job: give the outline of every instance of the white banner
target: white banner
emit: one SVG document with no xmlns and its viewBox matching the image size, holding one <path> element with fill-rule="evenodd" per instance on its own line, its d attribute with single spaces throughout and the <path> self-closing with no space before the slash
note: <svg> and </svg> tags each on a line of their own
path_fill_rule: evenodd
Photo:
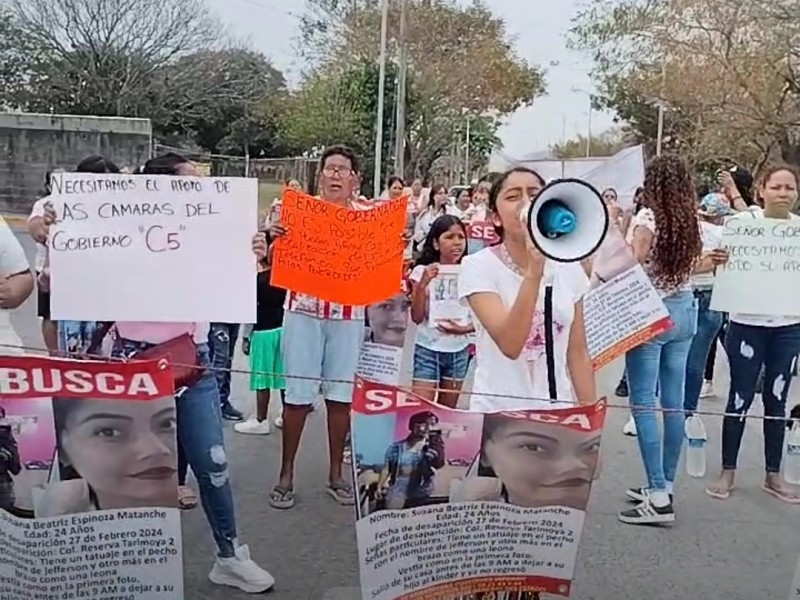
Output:
<svg viewBox="0 0 800 600">
<path fill-rule="evenodd" d="M 53 176 L 53 202 L 59 221 L 51 228 L 50 253 L 52 292 L 52 315 L 55 320 L 144 321 L 171 322 L 254 322 L 256 314 L 256 262 L 251 247 L 258 220 L 257 180 L 242 178 L 208 178 L 138 175 L 101 175 L 75 173 Z"/>
</svg>

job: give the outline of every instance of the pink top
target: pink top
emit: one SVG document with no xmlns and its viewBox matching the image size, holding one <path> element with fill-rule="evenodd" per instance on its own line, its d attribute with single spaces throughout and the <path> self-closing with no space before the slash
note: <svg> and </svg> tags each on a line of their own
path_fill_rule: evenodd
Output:
<svg viewBox="0 0 800 600">
<path fill-rule="evenodd" d="M 125 339 L 156 344 L 163 343 L 187 333 L 192 334 L 196 343 L 206 343 L 208 335 L 208 324 L 202 323 L 170 323 L 148 322 L 117 322 L 116 327 L 119 336 Z"/>
</svg>

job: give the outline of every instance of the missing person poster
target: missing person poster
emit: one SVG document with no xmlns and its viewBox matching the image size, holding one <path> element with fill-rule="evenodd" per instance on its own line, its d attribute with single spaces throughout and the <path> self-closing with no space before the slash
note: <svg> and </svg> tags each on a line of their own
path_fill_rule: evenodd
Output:
<svg viewBox="0 0 800 600">
<path fill-rule="evenodd" d="M 547 411 L 522 411 L 486 414 L 448 409 L 398 389 L 357 378 L 353 401 L 353 467 L 358 489 L 356 526 L 363 600 L 452 600 L 458 598 L 498 598 L 505 594 L 522 594 L 522 598 L 533 598 L 538 592 L 568 597 L 592 482 L 597 468 L 606 404 L 602 401 L 594 406 Z"/>
<path fill-rule="evenodd" d="M 399 385 L 402 369 L 403 351 L 409 322 L 410 300 L 405 282 L 402 290 L 384 301 L 366 307 L 366 318 L 365 339 L 361 349 L 357 371 L 359 375 L 371 380 L 391 385 Z"/>
<path fill-rule="evenodd" d="M 172 371 L 164 361 L 112 363 L 23 356 L 0 358 L 0 498 L 0 545 L 4 549 L 0 568 L 0 599 L 31 599 L 176 600 L 183 599 L 181 530 L 177 499 L 176 412 Z"/>
<path fill-rule="evenodd" d="M 587 341 L 595 370 L 600 369 L 628 351 L 671 329 L 673 325 L 666 307 L 641 265 L 637 262 L 618 228 L 612 228 L 592 261 L 591 289 L 584 298 L 584 316 Z"/>
</svg>

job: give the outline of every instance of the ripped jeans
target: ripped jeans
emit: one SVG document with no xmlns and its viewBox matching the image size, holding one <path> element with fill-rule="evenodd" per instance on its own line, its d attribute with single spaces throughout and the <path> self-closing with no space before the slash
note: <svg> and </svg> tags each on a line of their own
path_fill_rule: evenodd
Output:
<svg viewBox="0 0 800 600">
<path fill-rule="evenodd" d="M 224 441 L 220 407 L 216 379 L 211 371 L 206 371 L 198 383 L 184 391 L 176 401 L 178 442 L 198 483 L 200 498 L 221 558 L 234 557 L 237 537 L 235 512 Z M 132 358 L 139 352 L 153 346 L 149 343 L 117 338 L 112 355 L 116 358 Z M 202 365 L 209 366 L 209 353 L 207 344 L 199 344 L 197 348 L 198 360 Z"/>
<path fill-rule="evenodd" d="M 765 416 L 785 417 L 794 360 L 800 352 L 800 324 L 777 327 L 751 326 L 730 321 L 726 335 L 725 346 L 729 361 L 731 382 L 726 412 L 738 414 L 742 417 L 724 417 L 722 428 L 722 469 L 735 471 L 745 424 L 745 418 L 754 401 L 756 384 L 762 364 L 765 372 L 762 399 Z M 783 420 L 765 420 L 763 424 L 764 450 L 767 473 L 780 473 L 786 427 Z"/>
</svg>

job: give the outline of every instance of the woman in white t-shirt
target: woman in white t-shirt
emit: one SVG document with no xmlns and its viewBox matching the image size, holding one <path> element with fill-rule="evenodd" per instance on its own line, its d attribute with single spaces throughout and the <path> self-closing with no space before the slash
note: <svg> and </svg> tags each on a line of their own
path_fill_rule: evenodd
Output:
<svg viewBox="0 0 800 600">
<path fill-rule="evenodd" d="M 411 318 L 417 324 L 414 355 L 413 388 L 416 393 L 432 401 L 437 401 L 437 389 L 443 390 L 438 394 L 438 402 L 452 408 L 456 407 L 469 364 L 469 335 L 475 331 L 467 313 L 464 318 L 444 320 L 432 324 L 429 319 L 430 291 L 429 286 L 439 274 L 441 266 L 454 266 L 459 264 L 466 253 L 467 246 L 465 225 L 456 217 L 449 214 L 438 218 L 433 224 L 423 245 L 420 257 L 410 276 L 412 287 Z"/>
<path fill-rule="evenodd" d="M 589 286 L 589 281 L 580 263 L 559 264 L 547 260 L 533 245 L 520 218 L 520 213 L 545 185 L 544 179 L 534 171 L 520 167 L 506 172 L 493 184 L 488 203 L 489 217 L 502 241 L 499 245 L 484 249 L 464 259 L 459 277 L 459 296 L 467 302 L 476 320 L 476 370 L 470 409 L 484 412 L 554 408 L 550 396 L 545 348 L 544 305 L 545 281 L 552 281 L 555 378 L 558 402 L 565 407 L 596 402 L 595 378 L 586 342 L 582 299 Z"/>
<path fill-rule="evenodd" d="M 438 184 L 431 187 L 430 194 L 430 202 L 428 206 L 417 215 L 414 230 L 413 241 L 417 250 L 420 251 L 422 244 L 429 232 L 434 221 L 441 216 L 447 214 L 448 200 L 448 192 L 446 186 Z"/>
<path fill-rule="evenodd" d="M 762 490 L 787 503 L 800 504 L 800 496 L 783 482 L 780 474 L 784 443 L 786 406 L 792 375 L 792 366 L 800 350 L 800 304 L 798 310 L 794 316 L 747 314 L 731 314 L 725 341 L 730 367 L 730 389 L 726 408 L 722 428 L 722 472 L 717 482 L 706 489 L 707 494 L 719 500 L 728 499 L 734 487 L 738 456 L 745 425 L 745 417 L 753 403 L 759 371 L 764 366 L 764 382 L 762 396 L 764 415 L 778 419 L 763 419 L 766 472 Z M 744 219 L 765 218 L 800 221 L 791 211 L 798 199 L 798 176 L 794 168 L 786 165 L 769 166 L 759 177 L 756 188 L 758 201 L 763 207 L 741 212 L 727 221 L 725 226 L 734 225 Z"/>
<path fill-rule="evenodd" d="M 690 277 L 703 248 L 698 222 L 695 187 L 687 164 L 679 157 L 666 155 L 655 159 L 646 168 L 642 197 L 642 208 L 633 219 L 632 245 L 635 257 L 641 263 L 662 299 L 673 323 L 673 328 L 626 353 L 626 364 L 630 403 L 636 426 L 638 443 L 648 481 L 648 486 L 628 490 L 626 495 L 638 505 L 619 513 L 620 521 L 630 524 L 673 523 L 675 516 L 672 501 L 673 488 L 684 437 L 684 393 L 687 357 L 697 325 L 697 304 L 693 295 Z M 659 429 L 655 411 L 657 386 L 663 414 L 663 437 Z"/>
</svg>

